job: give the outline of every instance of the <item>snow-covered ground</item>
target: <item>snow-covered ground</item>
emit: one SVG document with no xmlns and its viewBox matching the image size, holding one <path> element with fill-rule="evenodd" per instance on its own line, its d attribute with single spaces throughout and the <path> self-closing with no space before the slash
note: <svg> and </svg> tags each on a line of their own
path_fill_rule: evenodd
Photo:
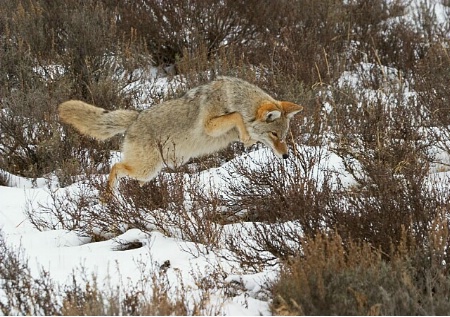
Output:
<svg viewBox="0 0 450 317">
<path fill-rule="evenodd" d="M 204 311 L 218 311 L 222 314 L 231 315 L 268 315 L 269 311 L 267 300 L 258 300 L 258 291 L 261 287 L 261 283 L 266 283 L 277 275 L 274 270 L 265 272 L 263 279 L 260 275 L 243 275 L 235 263 L 227 263 L 214 254 L 196 256 L 185 250 L 197 248 L 192 243 L 165 236 L 157 230 L 145 233 L 136 229 L 131 229 L 119 236 L 109 240 L 100 242 L 91 242 L 91 238 L 83 237 L 73 231 L 61 230 L 38 231 L 32 225 L 24 212 L 32 203 L 34 212 L 39 212 L 42 206 L 47 206 L 52 203 L 50 191 L 57 190 L 62 196 L 68 192 L 82 190 L 80 187 L 87 186 L 81 182 L 64 188 L 47 187 L 47 180 L 39 179 L 35 182 L 18 177 L 10 176 L 11 187 L 0 187 L 0 227 L 10 249 L 15 250 L 22 248 L 27 258 L 33 275 L 38 277 L 41 270 L 48 271 L 52 279 L 61 285 L 70 284 L 73 273 L 81 279 L 82 272 L 96 275 L 99 286 L 116 285 L 123 287 L 136 285 L 143 280 L 143 274 L 151 274 L 167 261 L 171 261 L 166 273 L 174 292 L 181 285 L 191 292 L 185 297 L 194 302 L 196 297 L 198 279 L 214 272 L 220 267 L 221 273 L 229 276 L 223 279 L 224 284 L 238 280 L 245 286 L 246 292 L 228 299 L 219 288 L 211 296 L 210 303 L 211 307 Z M 136 249 L 121 251 L 121 246 L 127 242 L 140 242 L 143 246 Z"/>
<path fill-rule="evenodd" d="M 84 182 L 79 182 L 64 188 L 59 188 L 55 179 L 38 179 L 33 181 L 5 173 L 9 180 L 9 187 L 0 187 L 0 228 L 11 250 L 22 249 L 28 259 L 32 274 L 38 277 L 42 270 L 49 272 L 52 279 L 60 285 L 70 284 L 73 273 L 82 280 L 82 273 L 96 274 L 98 286 L 118 285 L 124 287 L 136 285 L 143 280 L 143 274 L 151 274 L 169 260 L 170 265 L 165 272 L 174 292 L 182 285 L 189 293 L 186 297 L 194 302 L 199 296 L 198 281 L 206 277 L 220 274 L 219 285 L 216 285 L 205 312 L 216 312 L 227 315 L 270 315 L 269 300 L 264 293 L 264 286 L 275 279 L 279 269 L 277 265 L 267 268 L 256 274 L 247 272 L 239 267 L 239 263 L 221 258 L 222 250 L 216 248 L 215 252 L 194 252 L 204 247 L 175 237 L 169 237 L 156 230 L 145 232 L 135 229 L 130 229 L 123 234 L 106 241 L 96 242 L 73 231 L 63 230 L 38 231 L 30 222 L 25 211 L 42 212 L 44 218 L 45 208 L 53 206 L 54 202 L 52 195 L 63 197 L 82 191 L 92 191 L 93 195 L 98 194 Z M 227 180 L 232 179 L 239 182 L 235 169 L 237 165 L 244 165 L 251 169 L 257 169 L 278 159 L 267 149 L 262 148 L 236 158 L 220 167 L 198 173 L 197 178 L 206 192 L 213 192 L 227 195 Z M 339 158 L 330 152 L 322 151 L 323 159 L 313 168 L 312 177 L 320 180 L 322 171 L 343 170 Z M 121 246 L 130 242 L 140 242 L 142 247 L 121 252 Z M 241 224 L 231 225 L 223 227 L 224 234 L 239 230 Z M 232 296 L 224 294 L 232 285 L 239 285 L 240 290 Z M 299 147 L 297 151 L 313 151 L 311 147 Z M 342 174 L 342 181 L 348 183 L 349 177 Z M 98 204 L 91 207 L 101 209 L 102 205 Z"/>
<path fill-rule="evenodd" d="M 62 196 L 82 191 L 92 191 L 93 196 L 98 194 L 84 182 L 79 182 L 65 188 L 59 188 L 55 180 L 39 179 L 35 182 L 9 174 L 10 187 L 0 187 L 0 228 L 11 250 L 22 249 L 28 259 L 32 274 L 38 277 L 42 270 L 49 272 L 52 279 L 60 285 L 70 284 L 73 274 L 81 280 L 87 276 L 95 275 L 99 287 L 117 286 L 125 289 L 137 285 L 151 275 L 158 272 L 164 264 L 170 263 L 164 271 L 174 294 L 182 288 L 187 292 L 186 296 L 193 305 L 200 297 L 199 281 L 209 277 L 216 277 L 215 285 L 211 287 L 211 292 L 205 314 L 212 312 L 227 315 L 270 315 L 269 300 L 264 291 L 264 286 L 276 279 L 279 268 L 277 265 L 265 268 L 257 273 L 249 273 L 239 267 L 239 263 L 229 260 L 224 260 L 221 254 L 227 251 L 216 247 L 214 252 L 195 252 L 207 246 L 196 245 L 175 236 L 169 237 L 156 230 L 145 232 L 135 229 L 130 229 L 121 235 L 105 241 L 94 242 L 74 231 L 62 230 L 38 231 L 30 222 L 25 212 L 30 209 L 37 213 L 44 212 L 43 207 L 52 205 L 54 201 L 50 195 Z M 256 170 L 265 164 L 273 164 L 274 156 L 266 149 L 260 149 L 238 157 L 221 167 L 200 172 L 197 176 L 206 192 L 213 191 L 226 195 L 227 187 L 226 179 L 234 178 L 239 183 L 234 168 L 242 164 Z M 325 171 L 335 171 L 342 183 L 348 186 L 353 183 L 351 177 L 345 173 L 340 158 L 323 148 L 321 152 L 322 157 L 310 176 L 320 181 Z M 138 241 L 143 247 L 122 251 L 122 245 Z M 241 224 L 225 225 L 224 234 L 242 229 Z M 444 185 L 449 176 L 446 171 L 432 174 L 432 179 L 442 178 Z M 297 150 L 301 153 L 312 152 L 313 148 L 300 145 Z M 239 290 L 231 295 L 229 289 L 239 284 Z M 102 208 L 100 204 L 91 207 Z M 151 282 L 145 288 L 151 289 Z"/>
<path fill-rule="evenodd" d="M 259 273 L 247 272 L 232 260 L 224 260 L 220 246 L 213 252 L 188 252 L 203 247 L 182 239 L 174 235 L 170 237 L 155 229 L 147 232 L 131 228 L 121 235 L 102 242 L 94 242 L 74 231 L 58 230 L 39 231 L 32 225 L 25 211 L 42 212 L 54 203 L 53 196 L 75 195 L 79 191 L 91 191 L 94 196 L 98 193 L 82 180 L 63 189 L 58 184 L 55 178 L 30 180 L 0 171 L 8 180 L 9 186 L 0 186 L 0 229 L 10 249 L 17 250 L 21 249 L 28 260 L 33 275 L 38 277 L 42 270 L 48 271 L 52 279 L 60 285 L 71 284 L 72 275 L 78 276 L 81 280 L 86 276 L 96 275 L 99 287 L 110 287 L 115 285 L 125 289 L 145 280 L 145 276 L 161 269 L 164 264 L 170 263 L 164 270 L 173 292 L 182 289 L 187 292 L 186 298 L 194 304 L 200 296 L 199 281 L 210 276 L 220 276 L 212 287 L 208 304 L 203 313 L 213 312 L 226 315 L 270 315 L 270 300 L 264 292 L 264 286 L 276 279 L 279 269 L 278 265 L 262 268 Z M 230 180 L 241 182 L 234 169 L 236 165 L 243 164 L 250 169 L 257 169 L 277 159 L 266 149 L 261 148 L 236 158 L 221 167 L 200 172 L 196 175 L 206 193 L 214 192 L 226 197 Z M 321 155 L 309 176 L 315 178 L 320 183 L 326 172 L 334 171 L 343 186 L 351 186 L 355 182 L 345 171 L 341 160 L 325 146 L 318 150 L 310 147 L 298 145 L 299 154 L 316 150 Z M 339 85 L 355 86 L 364 79 L 368 69 L 379 66 L 365 63 L 360 65 L 359 70 L 355 72 L 345 72 L 339 81 Z M 450 175 L 446 166 L 437 164 L 433 166 L 429 181 L 447 186 Z M 444 7 L 437 2 L 427 2 L 435 13 L 440 24 L 448 23 L 448 17 Z M 151 84 L 153 93 L 158 90 L 163 96 L 167 91 L 169 82 L 164 78 L 154 78 Z M 386 75 L 387 85 L 393 87 L 398 77 L 397 70 L 386 67 L 380 70 Z M 411 9 L 404 18 L 413 20 L 421 1 L 413 1 Z M 447 165 L 450 161 L 449 154 L 436 149 L 436 157 Z M 139 242 L 143 247 L 122 251 L 120 247 L 129 242 Z M 223 232 L 232 232 L 240 229 L 241 224 L 225 225 Z M 233 285 L 239 285 L 238 290 L 229 292 Z M 147 102 L 151 99 L 146 95 L 141 98 Z M 414 97 L 414 93 L 408 90 L 404 92 Z M 102 205 L 98 204 L 91 207 L 101 209 Z M 373 91 L 366 91 L 369 97 Z M 146 287 L 151 290 L 150 282 Z M 140 107 L 148 106 L 144 102 Z M 0 298 L 4 295 L 0 289 Z M 56 69 L 56 74 L 62 70 Z M 332 106 L 324 105 L 327 109 Z"/>
<path fill-rule="evenodd" d="M 0 187 L 0 228 L 11 250 L 23 249 L 33 274 L 38 277 L 41 270 L 49 272 L 52 279 L 60 285 L 70 284 L 73 273 L 81 279 L 81 273 L 86 272 L 96 275 L 99 286 L 116 285 L 123 287 L 139 284 L 146 272 L 151 274 L 169 260 L 170 264 L 165 273 L 174 292 L 182 285 L 190 292 L 186 297 L 195 302 L 198 290 L 197 281 L 215 273 L 221 273 L 223 285 L 217 286 L 210 299 L 209 306 L 204 312 L 212 311 L 227 315 L 269 315 L 269 301 L 260 292 L 263 286 L 276 278 L 277 267 L 255 274 L 245 274 L 236 262 L 222 260 L 220 251 L 207 254 L 197 254 L 188 250 L 196 250 L 200 247 L 175 237 L 168 237 L 156 230 L 145 232 L 135 229 L 131 229 L 119 236 L 109 240 L 100 242 L 91 242 L 90 238 L 81 236 L 74 231 L 60 230 L 38 231 L 30 222 L 24 210 L 31 208 L 36 213 L 43 211 L 42 206 L 52 206 L 52 193 L 61 196 L 85 190 L 86 184 L 79 182 L 65 188 L 59 188 L 55 180 L 39 179 L 33 181 L 5 173 L 9 181 L 9 187 Z M 211 190 L 226 191 L 222 175 L 232 173 L 234 164 L 228 163 L 223 167 L 202 172 L 198 175 L 201 182 Z M 254 159 L 265 160 L 274 159 L 271 153 L 264 149 L 245 155 Z M 234 296 L 225 296 L 224 291 L 234 283 L 241 284 L 242 291 Z M 121 246 L 128 242 L 141 242 L 142 247 L 121 252 Z M 103 208 L 99 204 L 91 208 Z M 246 160 L 245 156 L 235 160 Z M 227 230 L 234 230 L 230 224 Z"/>
</svg>

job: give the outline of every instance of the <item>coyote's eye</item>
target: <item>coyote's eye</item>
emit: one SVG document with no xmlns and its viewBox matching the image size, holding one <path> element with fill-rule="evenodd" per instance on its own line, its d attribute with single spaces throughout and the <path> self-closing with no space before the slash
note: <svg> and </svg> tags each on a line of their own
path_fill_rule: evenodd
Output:
<svg viewBox="0 0 450 317">
<path fill-rule="evenodd" d="M 278 138 L 278 134 L 275 132 L 270 132 L 272 133 L 270 134 L 276 138 Z"/>
</svg>

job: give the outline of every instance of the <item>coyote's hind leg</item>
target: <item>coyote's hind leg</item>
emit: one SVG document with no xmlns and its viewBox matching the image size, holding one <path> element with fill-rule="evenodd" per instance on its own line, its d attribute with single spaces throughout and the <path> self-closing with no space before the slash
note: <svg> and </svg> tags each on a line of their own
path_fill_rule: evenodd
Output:
<svg viewBox="0 0 450 317">
<path fill-rule="evenodd" d="M 108 178 L 108 184 L 107 188 L 105 192 L 102 196 L 103 201 L 107 200 L 113 196 L 117 188 L 118 181 L 122 178 L 127 176 L 134 179 L 138 180 L 141 186 L 146 182 L 154 178 L 161 168 L 157 161 L 152 163 L 148 161 L 144 162 L 136 162 L 121 162 L 114 164 L 112 168 Z"/>
<path fill-rule="evenodd" d="M 115 164 L 112 166 L 108 179 L 108 190 L 113 193 L 117 186 L 117 184 L 120 178 L 127 176 L 131 176 L 134 174 L 134 170 L 132 166 L 128 165 L 125 163 L 120 162 Z"/>
<path fill-rule="evenodd" d="M 117 185 L 120 178 L 131 175 L 133 171 L 133 169 L 131 166 L 121 162 L 114 164 L 111 169 L 110 173 L 108 177 L 108 182 L 107 187 L 103 193 L 101 195 L 100 200 L 104 203 L 105 203 L 111 199 L 114 195 L 116 191 Z"/>
</svg>

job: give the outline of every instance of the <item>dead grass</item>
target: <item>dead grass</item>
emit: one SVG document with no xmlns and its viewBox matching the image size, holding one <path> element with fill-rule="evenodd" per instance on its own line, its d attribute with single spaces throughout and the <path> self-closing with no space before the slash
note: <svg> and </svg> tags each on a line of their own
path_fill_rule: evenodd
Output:
<svg viewBox="0 0 450 317">
<path fill-rule="evenodd" d="M 273 313 L 285 315 L 435 315 L 448 314 L 450 307 L 448 300 L 450 282 L 447 265 L 440 260 L 448 254 L 446 248 L 442 248 L 442 241 L 448 241 L 448 224 L 446 219 L 440 218 L 433 223 L 434 230 L 429 245 L 415 245 L 408 233 L 403 230 L 402 239 L 398 245 L 393 245 L 388 255 L 366 242 L 344 242 L 337 233 L 319 234 L 304 239 L 301 254 L 287 261 L 279 280 L 273 287 L 274 301 L 272 307 Z"/>
</svg>

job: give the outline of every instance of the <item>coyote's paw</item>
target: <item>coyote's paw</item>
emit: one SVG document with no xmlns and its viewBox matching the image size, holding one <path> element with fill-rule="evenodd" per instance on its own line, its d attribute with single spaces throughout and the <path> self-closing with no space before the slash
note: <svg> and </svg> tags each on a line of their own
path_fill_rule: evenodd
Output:
<svg viewBox="0 0 450 317">
<path fill-rule="evenodd" d="M 255 144 L 256 144 L 256 141 L 250 138 L 249 138 L 245 140 L 242 140 L 242 142 L 246 148 L 250 147 Z"/>
</svg>

